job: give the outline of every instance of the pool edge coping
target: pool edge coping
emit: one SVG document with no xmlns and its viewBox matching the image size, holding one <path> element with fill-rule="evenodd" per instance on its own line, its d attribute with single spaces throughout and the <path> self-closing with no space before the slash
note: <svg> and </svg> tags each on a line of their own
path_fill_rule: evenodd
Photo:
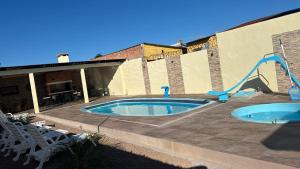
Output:
<svg viewBox="0 0 300 169">
<path fill-rule="evenodd" d="M 202 99 L 184 98 L 165 98 L 161 97 L 163 98 L 129 98 L 112 100 L 101 103 L 94 104 L 92 105 L 84 106 L 80 108 L 80 111 L 84 113 L 96 114 L 104 116 L 119 117 L 164 117 L 180 115 L 182 114 L 191 112 L 201 108 L 203 108 L 210 105 L 214 103 L 216 103 L 216 101 L 209 99 Z M 179 113 L 167 115 L 146 116 L 133 116 L 115 115 L 110 115 L 99 113 L 90 112 L 86 109 L 88 108 L 96 106 L 104 105 L 120 101 L 133 100 L 143 100 L 141 99 L 148 100 L 161 100 L 165 99 L 172 100 L 180 100 L 203 101 L 208 101 L 208 102 L 202 105 L 200 105 L 194 108 L 188 109 L 190 110 L 183 111 Z"/>
</svg>

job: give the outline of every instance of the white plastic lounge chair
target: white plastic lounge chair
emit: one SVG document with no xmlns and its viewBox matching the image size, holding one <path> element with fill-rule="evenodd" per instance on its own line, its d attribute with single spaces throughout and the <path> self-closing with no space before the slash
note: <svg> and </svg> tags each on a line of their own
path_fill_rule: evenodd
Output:
<svg viewBox="0 0 300 169">
<path fill-rule="evenodd" d="M 35 144 L 32 145 L 29 154 L 27 155 L 28 157 L 24 165 L 27 165 L 30 161 L 31 157 L 40 162 L 37 168 L 35 169 L 42 169 L 44 162 L 48 161 L 51 156 L 52 155 L 57 152 L 66 148 L 66 144 L 68 144 L 71 140 L 68 136 L 62 133 L 54 139 L 51 138 L 47 136 L 41 134 L 34 126 L 30 125 L 29 125 L 27 130 L 35 141 Z M 35 149 L 38 145 L 41 149 L 37 150 Z"/>
<path fill-rule="evenodd" d="M 38 122 L 29 123 L 32 125 L 36 126 L 38 129 L 39 127 L 39 129 L 41 133 L 45 133 L 51 129 L 53 127 L 47 126 L 45 121 L 36 121 Z M 4 123 L 9 121 L 8 118 L 9 117 L 5 115 L 1 110 L 0 108 L 0 121 L 4 122 Z M 26 127 L 27 126 L 23 125 L 23 123 L 19 122 L 12 122 L 16 125 L 23 130 L 27 131 L 26 130 Z"/>
<path fill-rule="evenodd" d="M 30 148 L 32 144 L 34 144 L 31 136 L 26 132 L 18 127 L 13 123 L 9 122 L 6 122 L 5 124 L 7 128 L 12 134 L 9 139 L 9 146 L 5 148 L 9 150 L 8 151 L 5 155 L 5 157 L 9 156 L 12 150 L 18 154 L 12 159 L 15 161 L 17 161 L 22 153 L 24 153 Z"/>
<path fill-rule="evenodd" d="M 16 116 L 10 113 L 4 113 L 0 108 L 0 118 L 4 118 L 5 119 L 9 118 L 16 119 L 22 116 L 23 115 L 20 115 Z M 26 114 L 28 114 L 27 112 Z"/>
<path fill-rule="evenodd" d="M 14 123 L 8 122 L 0 124 L 5 127 L 6 127 L 10 134 L 6 142 L 7 142 L 5 146 L 4 147 L 4 151 L 8 150 L 8 151 L 5 155 L 5 156 L 9 156 L 12 150 L 17 153 L 16 157 L 14 157 L 13 161 L 17 161 L 22 153 L 24 153 L 34 145 L 36 145 L 35 141 L 34 140 L 30 134 L 17 126 Z M 53 139 L 58 139 L 62 140 L 67 137 L 64 133 L 68 131 L 64 130 L 59 129 L 54 131 L 49 131 L 42 135 L 43 137 L 47 137 Z M 32 125 L 29 125 L 33 127 L 41 134 L 39 129 Z"/>
<path fill-rule="evenodd" d="M 41 125 L 29 124 L 34 126 L 43 134 L 44 134 L 49 131 L 52 127 L 48 126 Z M 26 125 L 22 125 L 24 124 L 20 122 L 10 122 L 14 124 L 18 127 L 18 128 L 24 131 L 28 130 L 27 129 Z M 0 121 L 4 124 L 8 122 L 9 122 L 11 121 L 5 120 L 4 120 L 0 118 Z"/>
<path fill-rule="evenodd" d="M 4 152 L 8 146 L 10 142 L 10 137 L 11 133 L 4 123 L 4 122 L 0 120 L 0 125 L 3 129 L 3 130 L 0 134 L 1 139 L 0 140 L 0 147 L 2 147 L 1 152 Z"/>
<path fill-rule="evenodd" d="M 4 152 L 8 150 L 8 153 L 5 155 L 8 156 L 9 155 L 12 148 L 11 145 L 12 144 L 15 142 L 15 136 L 11 136 L 13 135 L 11 131 L 8 128 L 6 124 L 9 121 L 6 115 L 0 110 L 0 126 L 2 126 L 3 130 L 4 131 L 0 133 L 0 144 L 1 152 Z M 39 122 L 37 123 L 33 123 L 39 130 L 40 132 L 44 134 L 44 133 L 48 132 L 51 127 L 49 126 L 45 126 L 43 122 Z M 21 131 L 23 134 L 25 130 L 26 132 L 26 126 L 25 126 L 20 122 L 10 122 L 13 123 L 19 129 L 21 129 Z M 16 159 L 18 159 L 17 157 Z"/>
<path fill-rule="evenodd" d="M 1 119 L 6 122 L 7 120 L 8 122 L 8 118 L 15 119 L 13 120 L 18 120 L 19 118 L 23 116 L 27 116 L 29 114 L 27 113 L 19 115 L 13 115 L 10 113 L 6 113 L 5 115 L 1 109 L 0 110 L 0 121 Z M 44 127 L 48 129 L 52 128 L 50 126 L 46 126 L 46 122 L 44 121 L 38 121 L 36 122 L 30 123 L 30 124 L 40 127 Z M 16 124 L 18 125 L 23 123 L 17 122 Z M 17 124 L 18 123 L 20 124 Z"/>
</svg>

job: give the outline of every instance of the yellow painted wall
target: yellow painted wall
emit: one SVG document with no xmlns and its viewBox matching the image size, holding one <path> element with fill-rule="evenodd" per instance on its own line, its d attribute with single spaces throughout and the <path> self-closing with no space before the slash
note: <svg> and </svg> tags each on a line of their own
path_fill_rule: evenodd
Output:
<svg viewBox="0 0 300 169">
<path fill-rule="evenodd" d="M 151 89 L 151 93 L 154 94 L 163 94 L 163 89 L 162 91 L 161 86 L 169 86 L 168 77 L 165 59 L 159 59 L 161 60 L 152 61 L 147 63 L 148 65 L 148 70 L 150 82 Z"/>
<path fill-rule="evenodd" d="M 236 29 L 220 33 L 217 33 L 217 37 L 219 52 L 221 67 L 223 82 L 225 90 L 233 86 L 245 76 L 265 54 L 273 52 L 272 39 L 272 35 L 295 30 L 300 29 L 300 13 L 298 13 L 289 15 L 274 19 L 254 24 Z M 261 74 L 266 77 L 270 84 L 268 87 L 274 91 L 278 91 L 275 68 L 275 63 L 269 63 L 261 66 L 260 71 Z"/>
<path fill-rule="evenodd" d="M 122 67 L 120 66 L 119 66 L 115 68 L 116 70 L 112 76 L 112 78 L 109 83 L 108 86 L 110 93 L 110 95 L 125 95 L 125 88 L 124 84 L 122 80 L 123 80 L 122 77 L 123 79 L 122 73 L 123 75 L 122 71 Z M 101 75 L 104 76 L 105 76 L 105 74 L 105 73 Z"/>
<path fill-rule="evenodd" d="M 125 62 L 121 65 L 123 69 L 124 74 L 125 88 L 125 92 L 129 95 L 142 95 L 146 94 L 144 80 L 142 66 L 142 59 L 140 58 L 137 59 L 129 60 Z"/>
<path fill-rule="evenodd" d="M 207 50 L 203 50 L 199 51 L 186 54 L 180 56 L 181 61 L 182 71 L 185 89 L 185 93 L 188 94 L 206 93 L 212 89 L 210 73 L 208 61 Z"/>
<path fill-rule="evenodd" d="M 116 72 L 114 74 L 108 86 L 110 90 L 110 94 L 113 95 L 142 95 L 146 94 L 144 81 L 142 69 L 142 62 L 141 58 L 137 58 L 139 59 L 134 59 L 125 61 L 123 64 L 118 67 Z M 107 76 L 104 73 L 103 76 Z"/>
<path fill-rule="evenodd" d="M 153 55 L 157 55 L 162 53 L 162 49 L 164 52 L 165 53 L 170 52 L 174 52 L 176 51 L 181 52 L 181 49 L 178 49 L 170 47 L 164 47 L 156 46 L 148 45 L 144 44 L 143 47 L 144 52 L 144 56 L 146 59 L 150 56 Z"/>
</svg>

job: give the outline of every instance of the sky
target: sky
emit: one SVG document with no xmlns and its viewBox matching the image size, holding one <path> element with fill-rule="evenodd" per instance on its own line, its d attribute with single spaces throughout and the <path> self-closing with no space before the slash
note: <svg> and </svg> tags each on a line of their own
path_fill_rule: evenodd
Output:
<svg viewBox="0 0 300 169">
<path fill-rule="evenodd" d="M 91 59 L 97 54 L 107 54 L 142 42 L 155 43 L 169 45 L 176 43 L 177 39 L 186 42 L 191 41 L 201 37 L 220 32 L 237 25 L 251 20 L 300 7 L 300 0 L 0 0 L 0 66 L 10 66 L 54 63 L 58 62 L 56 56 L 60 53 L 69 53 L 71 61 L 82 61 Z"/>
</svg>

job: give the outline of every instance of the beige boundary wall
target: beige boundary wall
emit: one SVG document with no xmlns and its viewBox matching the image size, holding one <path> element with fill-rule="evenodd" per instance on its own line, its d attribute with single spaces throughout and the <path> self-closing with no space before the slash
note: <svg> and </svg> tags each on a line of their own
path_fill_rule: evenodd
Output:
<svg viewBox="0 0 300 169">
<path fill-rule="evenodd" d="M 116 68 L 116 70 L 112 76 L 112 78 L 108 85 L 109 91 L 110 91 L 110 95 L 123 95 L 127 94 L 124 92 L 126 91 L 125 88 L 125 84 L 122 82 L 124 82 L 123 77 L 123 73 L 122 66 L 120 66 Z M 105 76 L 105 74 L 102 74 L 102 76 Z"/>
<path fill-rule="evenodd" d="M 272 39 L 272 35 L 295 30 L 300 29 L 300 12 L 293 14 L 262 22 L 220 33 L 217 33 L 218 46 L 224 89 L 225 90 L 233 86 L 245 76 L 265 54 L 273 52 Z M 276 76 L 275 63 L 269 63 L 261 66 L 259 70 L 262 75 L 269 81 L 269 88 L 274 91 L 278 91 L 277 81 Z M 256 75 L 257 73 L 253 74 Z"/>
<path fill-rule="evenodd" d="M 185 89 L 185 94 L 195 94 L 206 93 L 212 89 L 211 80 L 208 61 L 207 50 L 201 50 L 203 51 L 192 52 L 194 53 L 185 54 L 180 56 L 181 65 Z M 113 76 L 108 86 L 110 90 L 110 95 L 145 95 L 146 93 L 142 67 L 142 62 L 141 58 L 125 61 L 121 66 L 118 67 Z M 165 59 L 158 60 L 147 62 L 150 83 L 151 89 L 151 94 L 163 94 L 162 86 L 169 86 L 169 82 L 167 68 Z"/>
<path fill-rule="evenodd" d="M 148 65 L 148 70 L 150 82 L 151 90 L 151 94 L 163 94 L 163 90 L 160 88 L 163 86 L 169 86 L 167 68 L 165 59 L 161 59 L 159 60 L 151 61 L 147 63 Z"/>
<path fill-rule="evenodd" d="M 193 94 L 206 93 L 211 90 L 212 90 L 211 79 L 208 61 L 207 50 L 203 50 L 199 51 L 186 54 L 180 56 L 181 61 L 182 71 L 185 89 L 185 93 L 188 94 Z"/>
<path fill-rule="evenodd" d="M 143 74 L 142 69 L 142 62 L 141 58 L 137 58 L 139 59 L 134 59 L 125 61 L 122 65 L 119 66 L 108 86 L 111 95 L 142 95 L 146 94 Z"/>
<path fill-rule="evenodd" d="M 123 73 L 125 88 L 125 93 L 128 95 L 144 95 L 146 94 L 144 80 L 143 72 L 142 67 L 142 59 L 140 58 L 137 59 L 129 60 L 125 62 L 121 65 L 122 70 L 123 68 Z"/>
</svg>

